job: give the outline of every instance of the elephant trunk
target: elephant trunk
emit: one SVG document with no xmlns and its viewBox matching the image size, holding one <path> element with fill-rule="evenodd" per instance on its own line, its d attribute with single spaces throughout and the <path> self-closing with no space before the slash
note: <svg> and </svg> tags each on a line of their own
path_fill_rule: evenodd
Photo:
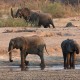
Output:
<svg viewBox="0 0 80 80">
<path fill-rule="evenodd" d="M 11 7 L 11 15 L 14 19 L 13 9 Z"/>
<path fill-rule="evenodd" d="M 12 53 L 13 47 L 11 46 L 10 45 L 8 49 L 9 55 L 9 61 L 12 62 L 13 62 L 12 57 Z"/>
</svg>

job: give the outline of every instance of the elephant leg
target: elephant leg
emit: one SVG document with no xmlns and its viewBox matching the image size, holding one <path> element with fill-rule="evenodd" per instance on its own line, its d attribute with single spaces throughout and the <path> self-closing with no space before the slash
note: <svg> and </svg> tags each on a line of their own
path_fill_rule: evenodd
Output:
<svg viewBox="0 0 80 80">
<path fill-rule="evenodd" d="M 51 24 L 54 29 L 55 27 L 53 23 L 53 20 L 50 19 L 50 24 Z"/>
<path fill-rule="evenodd" d="M 51 26 L 52 25 L 54 29 L 55 27 L 53 23 L 52 22 Z"/>
<path fill-rule="evenodd" d="M 67 54 L 63 53 L 64 63 L 64 69 L 66 69 L 66 55 Z"/>
<path fill-rule="evenodd" d="M 42 71 L 45 67 L 45 63 L 44 60 L 43 51 L 41 54 L 41 52 L 38 54 L 41 60 L 40 67 L 41 65 L 41 69 Z"/>
<path fill-rule="evenodd" d="M 31 26 L 35 27 L 34 26 L 34 21 L 31 21 Z"/>
<path fill-rule="evenodd" d="M 25 70 L 25 66 L 24 55 L 24 51 L 21 51 L 21 71 L 24 71 Z"/>
<path fill-rule="evenodd" d="M 41 27 L 42 26 L 40 22 L 38 22 L 38 27 Z"/>
<path fill-rule="evenodd" d="M 50 24 L 48 27 L 50 28 Z"/>
<path fill-rule="evenodd" d="M 75 69 L 75 54 L 73 52 L 71 55 L 71 68 L 74 69 Z"/>
<path fill-rule="evenodd" d="M 48 24 L 42 26 L 44 26 L 44 28 L 48 28 L 49 27 L 50 29 L 50 25 Z"/>
<path fill-rule="evenodd" d="M 45 68 L 44 57 L 42 56 L 40 56 L 41 62 L 40 67 L 41 65 L 41 70 L 43 70 Z"/>
<path fill-rule="evenodd" d="M 33 25 L 34 23 L 33 27 L 36 27 L 37 25 L 37 21 L 34 20 Z"/>
<path fill-rule="evenodd" d="M 70 67 L 70 53 L 68 53 L 67 56 L 67 69 L 71 68 Z"/>
<path fill-rule="evenodd" d="M 25 65 L 27 66 L 29 63 L 30 62 L 26 60 L 26 58 L 28 54 L 27 52 L 24 57 Z"/>
<path fill-rule="evenodd" d="M 38 26 L 39 20 L 39 18 L 37 18 L 36 22 L 36 26 Z"/>
<path fill-rule="evenodd" d="M 10 52 L 9 55 L 9 61 L 12 62 L 13 62 L 12 57 L 12 52 Z"/>
<path fill-rule="evenodd" d="M 70 52 L 70 70 L 72 67 L 72 54 Z"/>
</svg>

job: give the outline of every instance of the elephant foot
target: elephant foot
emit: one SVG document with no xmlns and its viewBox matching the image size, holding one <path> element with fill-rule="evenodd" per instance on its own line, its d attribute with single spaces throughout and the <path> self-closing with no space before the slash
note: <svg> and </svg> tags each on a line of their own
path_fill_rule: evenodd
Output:
<svg viewBox="0 0 80 80">
<path fill-rule="evenodd" d="M 75 67 L 70 67 L 70 69 L 75 69 Z"/>
<path fill-rule="evenodd" d="M 29 61 L 25 61 L 25 62 L 26 67 L 29 63 Z"/>
<path fill-rule="evenodd" d="M 8 60 L 11 62 L 13 62 L 13 60 Z"/>
<path fill-rule="evenodd" d="M 19 66 L 22 68 L 23 66 L 20 64 Z M 25 67 L 25 62 L 24 65 Z"/>
<path fill-rule="evenodd" d="M 45 66 L 45 64 L 40 64 L 41 70 L 44 70 Z"/>
<path fill-rule="evenodd" d="M 67 69 L 71 69 L 69 65 L 67 68 Z"/>
<path fill-rule="evenodd" d="M 29 61 L 25 61 L 24 65 L 27 66 L 29 63 Z M 21 63 L 20 66 L 21 68 Z"/>
<path fill-rule="evenodd" d="M 26 67 L 22 68 L 21 67 L 21 71 L 26 71 Z"/>
<path fill-rule="evenodd" d="M 67 67 L 67 69 L 70 69 L 70 67 Z"/>
<path fill-rule="evenodd" d="M 64 69 L 70 69 L 70 67 L 64 67 Z"/>
<path fill-rule="evenodd" d="M 20 64 L 21 71 L 25 71 L 26 69 L 25 64 L 25 62 L 23 66 Z"/>
<path fill-rule="evenodd" d="M 67 69 L 65 66 L 64 69 Z"/>
</svg>

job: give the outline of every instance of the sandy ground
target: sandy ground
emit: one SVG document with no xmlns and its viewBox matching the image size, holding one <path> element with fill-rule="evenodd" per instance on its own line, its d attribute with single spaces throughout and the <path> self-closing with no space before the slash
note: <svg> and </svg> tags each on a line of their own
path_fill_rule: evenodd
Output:
<svg viewBox="0 0 80 80">
<path fill-rule="evenodd" d="M 61 42 L 66 39 L 72 39 L 76 40 L 79 45 L 80 43 L 80 17 L 76 17 L 72 18 L 73 17 L 69 18 L 62 18 L 54 19 L 53 22 L 54 20 L 54 25 L 57 27 L 53 29 L 52 27 L 50 28 L 44 29 L 46 28 L 40 27 L 42 28 L 34 28 L 18 27 L 14 28 L 10 27 L 4 28 L 0 28 L 0 80 L 80 80 L 80 67 L 79 69 L 80 65 L 79 66 L 80 62 L 80 53 L 79 55 L 75 55 L 77 56 L 76 61 L 76 69 L 74 70 L 64 70 L 63 67 L 63 60 L 61 48 Z M 8 58 L 8 54 L 7 52 L 10 39 L 15 37 L 22 36 L 31 36 L 34 35 L 38 35 L 42 37 L 44 38 L 42 39 L 44 39 L 47 46 L 47 49 L 49 54 L 46 53 L 46 51 L 44 51 L 44 55 L 46 67 L 43 71 L 39 69 L 41 68 L 39 66 L 40 62 L 40 58 L 36 55 L 28 55 L 28 57 L 26 59 L 30 61 L 28 68 L 24 71 L 21 72 L 19 65 L 20 65 L 20 54 L 19 50 L 14 50 L 13 53 L 13 58 L 14 62 L 12 63 L 10 63 Z M 73 22 L 71 23 L 77 27 L 65 27 L 68 22 Z"/>
</svg>

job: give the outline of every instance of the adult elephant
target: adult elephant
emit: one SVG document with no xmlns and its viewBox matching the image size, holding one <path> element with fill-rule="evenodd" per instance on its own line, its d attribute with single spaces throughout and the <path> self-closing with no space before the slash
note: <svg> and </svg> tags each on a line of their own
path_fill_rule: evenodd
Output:
<svg viewBox="0 0 80 80">
<path fill-rule="evenodd" d="M 12 57 L 12 50 L 16 48 L 16 49 L 20 49 L 21 57 L 21 70 L 25 70 L 25 64 L 29 61 L 26 61 L 26 56 L 29 54 L 35 54 L 39 56 L 41 60 L 41 65 L 40 63 L 41 69 L 42 71 L 45 67 L 44 56 L 43 52 L 45 47 L 45 50 L 46 48 L 46 44 L 45 44 L 43 39 L 40 37 L 36 35 L 33 36 L 27 37 L 17 37 L 10 40 L 8 49 L 9 55 L 9 61 L 12 62 L 13 62 Z M 48 50 L 46 50 L 46 51 L 47 51 Z"/>
<path fill-rule="evenodd" d="M 70 69 L 68 68 L 72 69 L 75 69 L 75 53 L 78 54 L 79 54 L 80 50 L 79 46 L 76 41 L 75 41 L 71 39 L 66 39 L 68 40 L 64 40 L 61 44 L 62 52 L 63 52 L 64 64 L 64 69 Z"/>
<path fill-rule="evenodd" d="M 23 8 L 19 9 L 18 8 L 15 14 L 13 14 L 13 9 L 11 7 L 11 16 L 14 18 L 22 18 L 23 17 L 27 22 L 27 17 L 29 16 L 30 12 L 28 11 L 31 11 L 27 8 Z"/>
<path fill-rule="evenodd" d="M 50 23 L 53 27 L 54 29 L 55 27 L 53 23 L 52 17 L 49 15 L 45 13 L 33 11 L 29 10 L 31 9 L 26 8 L 22 8 L 17 10 L 16 14 L 14 16 L 13 11 L 11 7 L 11 14 L 13 18 L 21 17 L 19 18 L 23 17 L 26 21 L 33 22 L 31 23 L 37 22 L 38 26 L 42 26 L 41 25 L 45 28 L 46 28 L 50 27 Z"/>
</svg>

